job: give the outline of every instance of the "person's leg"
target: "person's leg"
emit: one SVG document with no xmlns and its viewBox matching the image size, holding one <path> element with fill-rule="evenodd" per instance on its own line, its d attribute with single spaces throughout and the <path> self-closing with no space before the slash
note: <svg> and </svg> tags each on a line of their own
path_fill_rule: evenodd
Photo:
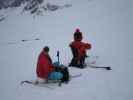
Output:
<svg viewBox="0 0 133 100">
<path fill-rule="evenodd" d="M 72 58 L 71 62 L 70 62 L 69 66 L 77 66 L 78 62 L 76 58 Z"/>
<path fill-rule="evenodd" d="M 84 62 L 85 64 L 85 56 L 84 56 L 80 58 L 80 62 L 79 66 L 80 68 L 84 68 L 85 66 Z"/>
<path fill-rule="evenodd" d="M 71 48 L 71 52 L 72 50 L 73 57 L 69 65 L 70 66 L 77 66 L 78 64 L 78 58 L 77 60 L 79 53 L 78 55 L 78 50 L 76 48 L 72 47 Z"/>
<path fill-rule="evenodd" d="M 64 67 L 61 72 L 63 75 L 63 77 L 61 81 L 67 83 L 69 82 L 69 77 L 70 79 L 69 72 L 69 71 L 67 67 Z"/>
</svg>

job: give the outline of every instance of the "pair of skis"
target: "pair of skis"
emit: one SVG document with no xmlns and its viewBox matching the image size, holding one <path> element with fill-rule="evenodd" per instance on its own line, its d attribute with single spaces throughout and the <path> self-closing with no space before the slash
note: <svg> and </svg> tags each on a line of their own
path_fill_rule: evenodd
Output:
<svg viewBox="0 0 133 100">
<path fill-rule="evenodd" d="M 40 87 L 44 87 L 50 89 L 54 89 L 54 87 L 50 86 L 50 82 L 49 84 L 47 83 L 36 83 L 36 81 L 34 80 L 24 80 L 26 81 L 21 81 L 20 85 L 23 86 L 21 85 L 29 84 Z"/>
<path fill-rule="evenodd" d="M 89 67 L 91 68 L 102 69 L 108 70 L 112 70 L 110 66 L 100 66 L 92 64 L 88 64 L 86 65 L 85 66 L 85 67 L 72 66 L 68 66 L 70 67 L 83 68 L 81 69 Z"/>
<path fill-rule="evenodd" d="M 36 81 L 34 80 L 24 80 L 26 81 L 21 81 L 20 85 L 30 84 L 35 86 L 44 87 L 50 89 L 54 89 L 54 87 L 50 85 L 54 85 L 54 83 L 57 87 L 57 84 L 60 88 L 62 85 L 62 84 L 61 80 L 57 80 L 53 81 L 55 80 L 50 80 L 47 82 L 40 83 L 36 83 Z M 77 78 L 83 75 L 80 73 L 76 75 L 70 75 L 70 80 L 69 81 L 74 78 Z"/>
</svg>

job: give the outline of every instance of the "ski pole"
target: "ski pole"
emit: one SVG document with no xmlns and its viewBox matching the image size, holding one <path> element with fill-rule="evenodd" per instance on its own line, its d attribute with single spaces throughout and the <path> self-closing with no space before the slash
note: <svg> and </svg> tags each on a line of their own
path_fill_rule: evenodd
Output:
<svg viewBox="0 0 133 100">
<path fill-rule="evenodd" d="M 59 55 L 59 51 L 57 51 L 57 55 L 58 61 L 58 67 L 60 64 Z"/>
</svg>

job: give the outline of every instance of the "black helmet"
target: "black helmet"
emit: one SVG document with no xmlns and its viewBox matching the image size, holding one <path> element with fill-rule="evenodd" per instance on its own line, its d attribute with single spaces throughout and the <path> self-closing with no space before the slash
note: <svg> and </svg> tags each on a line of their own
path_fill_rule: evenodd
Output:
<svg viewBox="0 0 133 100">
<path fill-rule="evenodd" d="M 49 52 L 49 48 L 50 47 L 46 46 L 42 49 L 46 52 Z"/>
</svg>

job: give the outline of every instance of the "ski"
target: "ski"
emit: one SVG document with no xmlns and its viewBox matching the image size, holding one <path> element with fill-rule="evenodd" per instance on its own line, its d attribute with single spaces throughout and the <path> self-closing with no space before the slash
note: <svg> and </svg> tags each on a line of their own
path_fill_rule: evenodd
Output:
<svg viewBox="0 0 133 100">
<path fill-rule="evenodd" d="M 110 66 L 101 66 L 90 64 L 88 64 L 82 67 L 78 66 L 70 66 L 68 67 L 73 67 L 83 69 L 87 67 L 94 68 L 96 68 L 108 70 L 112 70 Z"/>
<path fill-rule="evenodd" d="M 61 87 L 62 86 L 62 83 L 61 80 L 55 80 L 53 81 L 53 80 L 49 80 L 46 82 L 45 83 L 38 83 L 38 84 L 35 81 L 25 80 L 25 81 L 22 81 L 20 82 L 20 85 L 24 85 L 26 83 L 26 84 L 31 84 L 35 86 L 42 86 L 42 87 L 45 87 L 50 89 L 54 89 L 53 87 L 50 86 L 50 84 L 58 84 L 59 87 Z M 77 78 L 83 75 L 80 73 L 76 75 L 70 75 L 70 80 L 74 78 Z M 49 86 L 48 86 L 49 85 Z"/>
<path fill-rule="evenodd" d="M 18 44 L 24 42 L 37 41 L 41 40 L 39 38 L 35 38 L 33 39 L 24 39 L 17 41 L 13 41 L 5 43 L 4 44 L 10 45 L 14 44 Z"/>
<path fill-rule="evenodd" d="M 112 70 L 110 66 L 101 66 L 89 64 L 86 66 L 93 68 L 99 68 L 107 70 Z"/>
<path fill-rule="evenodd" d="M 26 81 L 22 81 L 21 80 L 20 85 L 24 85 L 24 83 L 30 84 L 36 86 L 45 87 L 50 89 L 54 89 L 54 87 L 48 86 L 50 84 L 46 83 L 40 83 L 36 84 L 34 81 L 24 80 Z M 51 83 L 52 83 L 52 82 L 51 81 Z"/>
<path fill-rule="evenodd" d="M 76 75 L 70 75 L 70 78 L 77 78 L 83 75 L 81 74 L 83 73 L 80 73 Z"/>
<path fill-rule="evenodd" d="M 36 39 L 26 39 L 20 40 L 23 42 L 33 41 L 36 40 L 41 40 L 38 38 L 34 38 Z"/>
<path fill-rule="evenodd" d="M 70 77 L 68 82 L 66 84 L 72 79 L 75 78 L 77 78 L 83 75 L 80 73 L 75 75 L 71 75 L 68 77 Z M 58 86 L 62 86 L 62 82 L 60 80 Z"/>
</svg>

